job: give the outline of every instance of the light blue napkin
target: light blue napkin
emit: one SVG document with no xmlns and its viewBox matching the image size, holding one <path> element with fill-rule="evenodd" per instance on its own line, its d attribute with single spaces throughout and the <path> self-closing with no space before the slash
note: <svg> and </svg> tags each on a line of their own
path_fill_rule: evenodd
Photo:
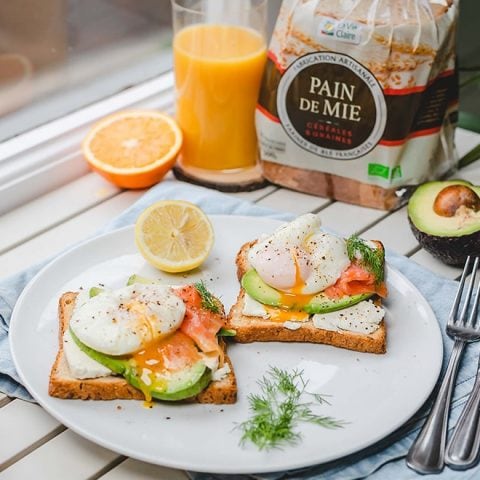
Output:
<svg viewBox="0 0 480 480">
<path fill-rule="evenodd" d="M 234 480 L 247 478 L 262 479 L 283 479 L 322 480 L 326 479 L 345 480 L 361 479 L 367 477 L 371 480 L 410 479 L 418 478 L 418 475 L 407 468 L 404 459 L 408 449 L 416 436 L 429 406 L 429 401 L 407 424 L 379 443 L 365 450 L 335 462 L 292 472 L 246 476 L 214 475 L 190 472 L 190 477 L 195 480 Z M 240 199 L 172 180 L 166 180 L 150 190 L 126 211 L 103 228 L 99 233 L 103 233 L 135 222 L 138 215 L 146 207 L 155 201 L 162 199 L 184 199 L 195 203 L 208 213 L 239 215 L 266 216 L 288 221 L 292 216 L 260 207 Z M 43 262 L 19 274 L 0 280 L 0 390 L 10 396 L 31 400 L 27 391 L 19 384 L 19 380 L 12 363 L 8 342 L 8 327 L 11 313 L 17 298 L 27 283 L 47 262 Z M 442 279 L 404 257 L 387 251 L 388 261 L 408 278 L 421 291 L 432 307 L 443 330 L 458 282 Z M 454 399 L 450 422 L 450 427 L 454 425 L 472 387 L 477 365 L 479 348 L 476 344 L 467 349 L 454 393 Z M 480 479 L 480 467 L 464 472 L 455 472 L 447 468 L 438 478 L 445 479 Z M 444 335 L 445 357 L 449 355 L 453 342 Z"/>
</svg>

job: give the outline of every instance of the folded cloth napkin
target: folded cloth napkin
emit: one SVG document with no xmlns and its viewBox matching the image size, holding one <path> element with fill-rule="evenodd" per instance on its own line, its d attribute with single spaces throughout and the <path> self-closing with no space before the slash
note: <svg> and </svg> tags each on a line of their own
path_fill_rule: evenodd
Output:
<svg viewBox="0 0 480 480">
<path fill-rule="evenodd" d="M 249 478 L 256 479 L 299 479 L 318 480 L 322 479 L 349 480 L 367 478 L 373 480 L 418 478 L 418 475 L 407 468 L 404 461 L 405 456 L 421 425 L 429 407 L 428 403 L 405 425 L 385 439 L 367 449 L 345 458 L 330 463 L 289 472 L 246 476 L 232 475 L 218 475 L 190 472 L 189 476 L 194 480 L 208 480 L 212 479 L 233 480 Z M 198 205 L 207 213 L 256 216 L 266 216 L 288 221 L 292 216 L 260 207 L 240 199 L 172 180 L 165 181 L 151 189 L 126 211 L 107 225 L 97 233 L 104 233 L 128 224 L 134 223 L 140 212 L 155 201 L 162 199 L 181 199 L 188 200 Z M 49 260 L 22 272 L 0 281 L 0 391 L 10 396 L 29 400 L 33 400 L 20 382 L 12 362 L 8 341 L 8 330 L 11 313 L 18 296 L 28 282 Z M 457 286 L 457 282 L 442 279 L 404 257 L 387 251 L 388 262 L 405 275 L 421 292 L 430 303 L 442 328 L 442 333 Z M 471 389 L 476 371 L 479 349 L 475 344 L 467 349 L 454 393 L 454 399 L 450 422 L 452 426 L 456 421 L 467 396 Z M 446 469 L 440 477 L 450 479 L 461 477 L 466 479 L 480 478 L 480 467 L 466 472 L 456 472 Z M 444 335 L 445 357 L 448 358 L 453 342 Z"/>
</svg>

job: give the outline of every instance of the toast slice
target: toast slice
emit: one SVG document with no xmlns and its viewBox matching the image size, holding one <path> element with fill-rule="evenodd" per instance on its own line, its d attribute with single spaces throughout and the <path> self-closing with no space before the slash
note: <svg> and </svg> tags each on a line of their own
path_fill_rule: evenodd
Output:
<svg viewBox="0 0 480 480">
<path fill-rule="evenodd" d="M 63 336 L 68 326 L 75 304 L 76 292 L 67 292 L 59 299 L 59 349 L 51 371 L 49 382 L 49 395 L 65 399 L 102 400 L 129 399 L 144 400 L 144 396 L 141 391 L 133 387 L 121 376 L 112 376 L 88 379 L 78 379 L 72 376 L 64 353 L 63 342 Z M 235 403 L 237 395 L 237 384 L 230 359 L 225 354 L 225 361 L 230 365 L 230 372 L 221 381 L 212 381 L 206 389 L 190 400 L 197 403 L 214 404 L 230 404 Z"/>
<path fill-rule="evenodd" d="M 340 331 L 333 331 L 314 327 L 312 320 L 301 323 L 300 327 L 294 330 L 286 328 L 283 323 L 259 317 L 245 316 L 243 310 L 246 292 L 242 287 L 236 302 L 232 307 L 227 318 L 226 328 L 236 330 L 234 340 L 241 343 L 277 341 L 282 342 L 304 342 L 325 344 L 361 352 L 381 354 L 386 352 L 387 335 L 385 321 L 381 321 L 378 329 L 368 335 L 344 330 Z M 236 258 L 237 274 L 239 281 L 250 267 L 247 255 L 249 250 L 257 240 L 244 244 L 238 253 Z M 375 304 L 380 304 L 380 297 L 375 299 Z"/>
</svg>

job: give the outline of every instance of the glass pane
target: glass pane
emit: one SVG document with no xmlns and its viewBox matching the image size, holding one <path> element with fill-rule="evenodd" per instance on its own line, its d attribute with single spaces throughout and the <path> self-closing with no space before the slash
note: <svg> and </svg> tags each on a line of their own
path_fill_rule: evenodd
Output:
<svg viewBox="0 0 480 480">
<path fill-rule="evenodd" d="M 0 3 L 0 141 L 25 131 L 119 91 L 127 87 L 155 76 L 171 68 L 171 15 L 170 0 L 7 0 Z"/>
<path fill-rule="evenodd" d="M 0 141 L 4 140 L 106 97 L 168 70 L 172 67 L 171 41 L 172 37 L 170 0 L 0 0 Z M 464 0 L 461 5 L 458 44 L 460 79 L 462 83 L 469 81 L 460 91 L 461 124 L 466 127 L 480 130 L 479 77 L 480 73 L 478 59 L 480 54 L 476 23 L 480 3 L 475 0 Z M 269 0 L 269 31 L 271 32 L 281 0 Z"/>
</svg>

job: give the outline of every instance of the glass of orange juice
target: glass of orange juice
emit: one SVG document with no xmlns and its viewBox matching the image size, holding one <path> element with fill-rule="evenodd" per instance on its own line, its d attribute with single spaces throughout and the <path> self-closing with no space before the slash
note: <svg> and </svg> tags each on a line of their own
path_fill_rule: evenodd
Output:
<svg viewBox="0 0 480 480">
<path fill-rule="evenodd" d="M 255 127 L 255 110 L 266 57 L 266 26 L 267 0 L 172 0 L 174 35 L 173 45 L 176 98 L 176 117 L 184 136 L 181 153 L 174 173 L 182 179 L 228 191 L 253 189 L 263 183 L 258 162 L 258 148 Z"/>
</svg>

